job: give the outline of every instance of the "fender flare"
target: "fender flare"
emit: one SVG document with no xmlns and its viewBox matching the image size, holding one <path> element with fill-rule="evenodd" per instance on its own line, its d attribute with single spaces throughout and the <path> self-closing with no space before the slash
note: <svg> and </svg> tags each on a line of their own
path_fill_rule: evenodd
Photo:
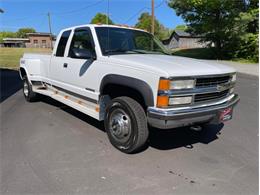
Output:
<svg viewBox="0 0 260 195">
<path fill-rule="evenodd" d="M 22 80 L 24 79 L 23 74 L 22 76 L 22 71 L 23 71 L 26 73 L 24 74 L 28 76 L 28 73 L 25 67 L 19 67 L 19 75 Z"/>
<path fill-rule="evenodd" d="M 128 87 L 132 88 L 139 92 L 143 97 L 146 106 L 154 106 L 154 103 L 153 92 L 150 86 L 146 82 L 136 78 L 120 75 L 113 74 L 109 74 L 109 75 L 104 76 L 101 82 L 100 89 L 100 91 L 101 95 L 106 85 L 110 84 L 114 84 Z"/>
</svg>

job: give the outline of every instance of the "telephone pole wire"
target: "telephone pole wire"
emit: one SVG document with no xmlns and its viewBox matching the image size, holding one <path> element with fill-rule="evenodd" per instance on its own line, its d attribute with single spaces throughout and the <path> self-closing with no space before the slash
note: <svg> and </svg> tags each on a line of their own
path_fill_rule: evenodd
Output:
<svg viewBox="0 0 260 195">
<path fill-rule="evenodd" d="M 154 0 L 151 1 L 151 5 L 152 15 L 151 13 L 152 17 L 152 20 L 151 23 L 152 21 L 151 26 L 151 32 L 154 36 Z"/>
<path fill-rule="evenodd" d="M 53 49 L 52 35 L 51 23 L 51 19 L 49 11 L 48 14 L 48 19 L 49 27 L 50 37 L 51 45 L 51 49 Z"/>
</svg>

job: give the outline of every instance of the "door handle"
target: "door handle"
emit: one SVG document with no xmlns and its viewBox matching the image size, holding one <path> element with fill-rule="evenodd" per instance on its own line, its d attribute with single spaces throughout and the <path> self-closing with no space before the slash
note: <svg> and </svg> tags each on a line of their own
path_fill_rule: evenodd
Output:
<svg viewBox="0 0 260 195">
<path fill-rule="evenodd" d="M 65 62 L 63 65 L 64 68 L 67 68 L 68 66 L 67 62 L 66 64 Z"/>
</svg>

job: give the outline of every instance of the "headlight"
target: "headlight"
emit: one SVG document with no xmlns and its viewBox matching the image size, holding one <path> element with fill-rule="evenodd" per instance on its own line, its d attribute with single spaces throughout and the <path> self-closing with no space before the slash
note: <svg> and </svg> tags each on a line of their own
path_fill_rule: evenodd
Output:
<svg viewBox="0 0 260 195">
<path fill-rule="evenodd" d="M 191 104 L 192 102 L 192 96 L 188 96 L 184 97 L 170 97 L 169 100 L 169 105 L 176 105 Z"/>
<path fill-rule="evenodd" d="M 233 74 L 232 77 L 231 82 L 236 82 L 236 74 Z"/>
<path fill-rule="evenodd" d="M 194 88 L 195 84 L 195 80 L 173 80 L 175 81 L 170 81 L 170 89 L 189 89 Z"/>
</svg>

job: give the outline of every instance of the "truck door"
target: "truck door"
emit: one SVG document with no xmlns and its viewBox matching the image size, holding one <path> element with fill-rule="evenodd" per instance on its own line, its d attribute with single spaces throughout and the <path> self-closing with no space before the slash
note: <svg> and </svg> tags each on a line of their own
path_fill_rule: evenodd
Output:
<svg viewBox="0 0 260 195">
<path fill-rule="evenodd" d="M 74 30 L 73 36 L 69 39 L 70 45 L 67 45 L 68 49 L 65 53 L 67 57 L 65 61 L 66 65 L 66 68 L 64 68 L 63 76 L 63 80 L 66 85 L 66 89 L 72 92 L 76 97 L 77 95 L 82 96 L 89 98 L 93 100 L 98 100 L 98 95 L 93 88 L 91 81 L 96 78 L 93 75 L 93 67 L 98 65 L 98 63 L 96 59 L 96 55 L 94 43 L 91 31 L 89 27 L 82 27 Z"/>
<path fill-rule="evenodd" d="M 63 32 L 58 40 L 59 40 L 58 45 L 56 49 L 56 51 L 53 55 L 51 59 L 50 66 L 50 71 L 49 76 L 51 80 L 51 84 L 58 87 L 62 88 L 66 88 L 66 78 L 67 68 L 66 66 L 67 62 L 67 58 L 65 54 L 66 48 L 67 44 L 68 46 L 68 42 L 71 32 L 71 30 L 69 30 Z"/>
</svg>

